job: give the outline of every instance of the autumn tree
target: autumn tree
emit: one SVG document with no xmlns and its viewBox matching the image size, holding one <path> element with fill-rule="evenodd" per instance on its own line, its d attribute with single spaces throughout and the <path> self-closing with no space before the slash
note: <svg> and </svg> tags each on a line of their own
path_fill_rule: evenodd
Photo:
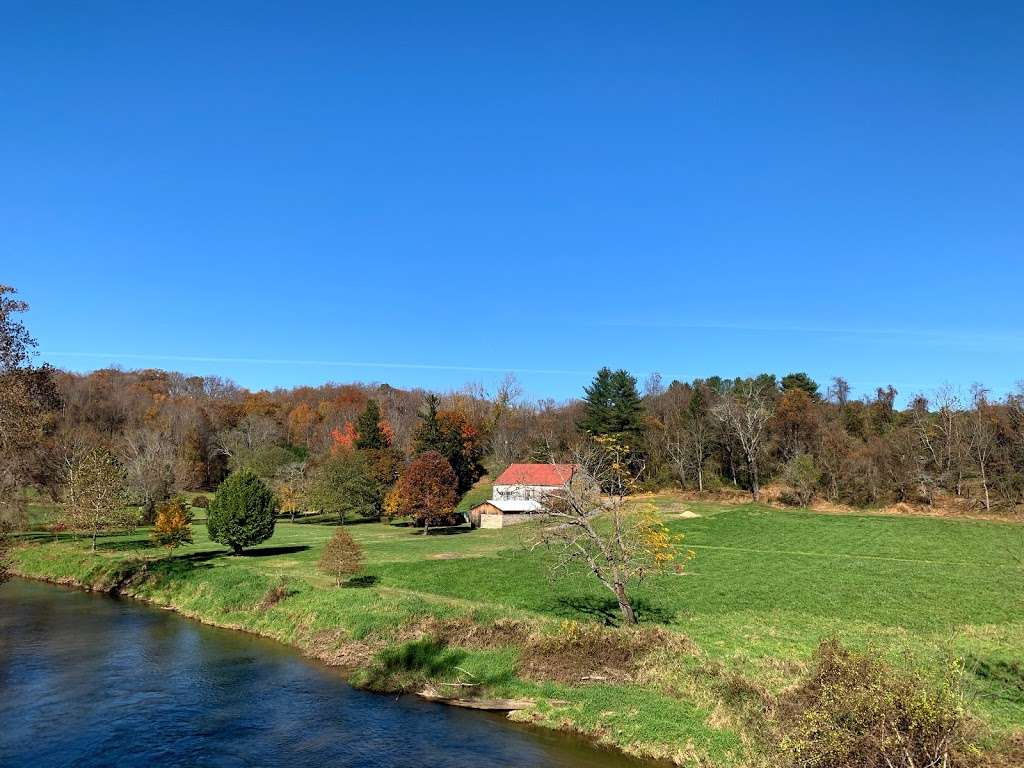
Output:
<svg viewBox="0 0 1024 768">
<path fill-rule="evenodd" d="M 279 509 L 283 513 L 288 515 L 293 523 L 297 513 L 301 510 L 306 493 L 307 478 L 305 474 L 307 465 L 303 462 L 296 462 L 282 467 L 276 473 L 273 486 L 274 492 L 279 504 Z"/>
<path fill-rule="evenodd" d="M 361 548 L 348 531 L 343 528 L 338 528 L 325 546 L 319 562 L 319 569 L 324 573 L 334 578 L 337 586 L 341 584 L 344 577 L 354 575 L 361 570 L 363 562 L 363 554 Z"/>
<path fill-rule="evenodd" d="M 277 503 L 273 493 L 257 475 L 246 469 L 231 474 L 220 484 L 208 509 L 207 518 L 207 529 L 211 540 L 229 547 L 237 556 L 246 548 L 270 539 L 274 532 Z"/>
<path fill-rule="evenodd" d="M 378 481 L 369 458 L 361 452 L 350 451 L 327 457 L 312 470 L 307 497 L 309 506 L 329 514 L 337 515 L 340 523 L 344 524 L 347 515 L 353 514 L 366 518 L 379 518 L 383 510 L 384 490 Z"/>
<path fill-rule="evenodd" d="M 570 457 L 580 469 L 565 487 L 545 497 L 542 511 L 547 517 L 547 524 L 541 529 L 533 546 L 544 546 L 556 553 L 552 573 L 556 577 L 577 572 L 588 573 L 614 595 L 624 622 L 635 625 L 638 620 L 629 589 L 652 572 L 671 566 L 681 570 L 687 556 L 678 549 L 683 537 L 675 535 L 665 526 L 653 505 L 627 503 L 627 498 L 637 487 L 637 477 L 629 461 L 629 449 L 614 437 L 600 435 L 575 448 Z"/>
<path fill-rule="evenodd" d="M 775 405 L 771 423 L 771 428 L 777 440 L 782 462 L 787 462 L 797 454 L 808 453 L 816 442 L 821 420 L 821 413 L 815 398 L 802 387 L 794 387 L 784 390 Z"/>
<path fill-rule="evenodd" d="M 33 367 L 32 362 L 36 344 L 23 323 L 16 316 L 28 310 L 28 304 L 13 297 L 17 291 L 11 287 L 0 284 L 0 535 L 24 521 L 25 507 L 24 487 L 42 482 L 48 483 L 58 477 L 55 471 L 48 477 L 41 476 L 56 465 L 43 456 L 60 402 L 52 369 L 47 366 Z"/>
<path fill-rule="evenodd" d="M 455 522 L 454 513 L 458 498 L 458 480 L 452 467 L 444 457 L 435 451 L 428 451 L 416 457 L 399 479 L 395 497 L 395 511 L 400 516 L 410 516 L 424 528 L 423 533 L 427 535 L 430 525 L 451 525 Z"/>
<path fill-rule="evenodd" d="M 178 496 L 164 502 L 157 507 L 151 538 L 156 545 L 170 549 L 192 542 L 192 514 L 183 497 Z"/>
<path fill-rule="evenodd" d="M 91 537 L 91 547 L 94 552 L 99 533 L 115 531 L 133 531 L 139 521 L 138 510 L 126 506 L 126 486 L 123 470 L 113 455 L 105 449 L 95 448 L 69 460 L 66 471 L 63 513 L 63 520 L 68 530 Z"/>
<path fill-rule="evenodd" d="M 413 454 L 435 452 L 444 457 L 456 475 L 458 493 L 465 493 L 484 472 L 481 461 L 483 454 L 482 436 L 478 428 L 461 412 L 454 410 L 439 410 L 439 399 L 431 394 L 427 398 L 420 416 L 421 420 L 413 435 Z"/>
<path fill-rule="evenodd" d="M 590 386 L 585 387 L 584 412 L 579 424 L 580 429 L 593 435 L 610 435 L 635 444 L 636 438 L 642 433 L 644 408 L 642 400 L 638 391 L 636 379 L 625 370 L 612 371 L 605 366 L 599 370 Z"/>
</svg>

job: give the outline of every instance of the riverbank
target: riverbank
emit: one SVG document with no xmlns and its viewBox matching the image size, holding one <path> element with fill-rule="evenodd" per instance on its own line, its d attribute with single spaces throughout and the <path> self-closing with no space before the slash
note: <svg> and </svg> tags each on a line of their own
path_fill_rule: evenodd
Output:
<svg viewBox="0 0 1024 768">
<path fill-rule="evenodd" d="M 18 575 L 139 598 L 210 624 L 265 635 L 337 667 L 356 685 L 387 691 L 432 691 L 457 697 L 531 700 L 537 705 L 512 715 L 548 727 L 572 730 L 633 755 L 695 765 L 758 766 L 773 758 L 771 742 L 758 719 L 773 698 L 805 677 L 820 639 L 835 635 L 852 647 L 874 647 L 895 663 L 939 676 L 953 653 L 989 673 L 966 676 L 972 711 L 996 740 L 1009 734 L 1024 718 L 1024 697 L 1012 672 L 1024 640 L 1023 612 L 1005 596 L 1023 594 L 1024 581 L 1010 558 L 1000 559 L 1008 534 L 1020 530 L 993 523 L 818 515 L 761 508 L 687 504 L 665 499 L 658 508 L 698 553 L 688 576 L 663 576 L 636 591 L 644 626 L 634 631 L 600 626 L 613 616 L 601 591 L 584 578 L 560 582 L 548 581 L 543 553 L 531 552 L 517 539 L 528 531 L 468 531 L 425 537 L 407 529 L 373 523 L 349 526 L 366 551 L 367 567 L 363 575 L 340 589 L 315 571 L 316 559 L 333 526 L 280 523 L 272 541 L 239 558 L 208 542 L 201 526 L 195 526 L 195 544 L 172 553 L 147 547 L 144 534 L 105 540 L 96 554 L 73 541 L 36 541 L 14 551 L 14 569 Z"/>
<path fill-rule="evenodd" d="M 379 692 L 426 693 L 435 701 L 449 696 L 518 702 L 509 718 L 539 726 L 574 732 L 631 756 L 685 765 L 729 766 L 746 764 L 745 750 L 737 734 L 707 725 L 712 711 L 660 693 L 643 678 L 641 666 L 657 640 L 660 653 L 689 652 L 685 640 L 655 629 L 623 630 L 549 619 L 524 611 L 508 612 L 462 600 L 448 599 L 363 583 L 337 588 L 268 572 L 253 574 L 248 557 L 183 557 L 103 551 L 96 554 L 70 542 L 24 546 L 14 552 L 14 573 L 20 577 L 141 600 L 212 626 L 251 633 L 284 643 L 336 669 L 351 685 Z M 288 546 L 253 551 L 255 559 L 288 556 Z M 567 637 L 572 647 L 552 653 Z M 564 658 L 566 652 L 584 654 L 573 659 Z"/>
<path fill-rule="evenodd" d="M 6 766 L 101 768 L 190 768 L 197 765 L 220 768 L 249 764 L 269 768 L 400 768 L 428 763 L 435 768 L 506 768 L 511 765 L 550 768 L 643 768 L 644 762 L 628 760 L 614 751 L 595 749 L 582 739 L 550 730 L 525 728 L 496 717 L 433 705 L 411 696 L 376 695 L 350 688 L 332 668 L 302 659 L 288 646 L 251 634 L 212 627 L 145 604 L 19 578 L 0 586 L 0 678 L 4 681 L 0 703 L 0 761 Z"/>
</svg>

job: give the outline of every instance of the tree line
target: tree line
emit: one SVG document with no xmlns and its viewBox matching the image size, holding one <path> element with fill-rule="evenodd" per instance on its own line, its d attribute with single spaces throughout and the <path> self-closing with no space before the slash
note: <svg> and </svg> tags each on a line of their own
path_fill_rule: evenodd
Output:
<svg viewBox="0 0 1024 768">
<path fill-rule="evenodd" d="M 18 523 L 30 491 L 66 502 L 74 473 L 110 459 L 123 477 L 125 498 L 148 522 L 177 489 L 214 489 L 231 473 L 245 469 L 268 483 L 285 515 L 315 509 L 339 516 L 414 516 L 427 526 L 450 521 L 457 500 L 489 468 L 495 471 L 514 461 L 565 460 L 585 435 L 612 435 L 628 448 L 641 488 L 679 486 L 700 493 L 734 487 L 760 499 L 767 484 L 781 500 L 806 505 L 816 498 L 858 506 L 903 502 L 952 505 L 991 512 L 1014 509 L 1024 501 L 1024 389 L 998 399 L 978 385 L 964 396 L 947 387 L 930 396 L 915 395 L 900 409 L 892 386 L 856 400 L 840 376 L 824 388 L 804 373 L 736 378 L 713 377 L 665 383 L 655 374 L 642 385 L 627 371 L 602 368 L 579 400 L 529 402 L 512 375 L 488 393 L 480 384 L 441 394 L 380 384 L 331 384 L 252 392 L 218 376 L 191 376 L 173 371 L 103 369 L 83 375 L 33 363 L 34 342 L 21 319 L 27 307 L 10 287 L 0 287 L 0 517 L 8 528 Z"/>
</svg>

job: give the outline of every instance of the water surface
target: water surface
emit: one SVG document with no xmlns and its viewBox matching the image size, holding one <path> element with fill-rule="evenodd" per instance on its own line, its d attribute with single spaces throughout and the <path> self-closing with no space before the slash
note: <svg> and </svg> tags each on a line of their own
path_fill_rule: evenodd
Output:
<svg viewBox="0 0 1024 768">
<path fill-rule="evenodd" d="M 414 697 L 381 696 L 348 687 L 335 672 L 269 640 L 202 625 L 140 603 L 15 579 L 0 588 L 0 766 L 38 768 L 64 766 L 132 768 L 146 766 L 251 766 L 397 768 L 489 768 L 507 766 L 547 768 L 606 768 L 641 765 L 567 735 L 516 726 L 503 718 L 424 702 Z"/>
</svg>

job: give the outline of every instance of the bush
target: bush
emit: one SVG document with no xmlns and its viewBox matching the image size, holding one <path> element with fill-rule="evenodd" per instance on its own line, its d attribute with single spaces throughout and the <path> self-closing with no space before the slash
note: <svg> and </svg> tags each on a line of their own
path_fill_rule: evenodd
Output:
<svg viewBox="0 0 1024 768">
<path fill-rule="evenodd" d="M 267 540 L 274 534 L 276 501 L 271 491 L 261 479 L 247 469 L 231 474 L 220 486 L 208 508 L 207 526 L 210 539 L 231 548 L 236 555 L 245 548 Z"/>
<path fill-rule="evenodd" d="M 800 453 L 792 457 L 786 464 L 783 474 L 783 480 L 788 487 L 788 491 L 784 494 L 785 500 L 794 502 L 798 506 L 806 507 L 810 503 L 814 496 L 820 480 L 820 473 L 815 464 L 813 457 L 808 454 Z"/>
<path fill-rule="evenodd" d="M 334 577 L 339 586 L 344 576 L 358 573 L 362 566 L 362 550 L 358 544 L 345 529 L 339 528 L 325 547 L 319 563 L 320 570 L 326 574 Z"/>
<path fill-rule="evenodd" d="M 210 503 L 208 497 L 201 495 L 196 495 L 190 503 L 192 507 L 196 508 L 207 509 Z"/>
<path fill-rule="evenodd" d="M 918 676 L 898 670 L 867 654 L 847 650 L 834 640 L 827 640 L 819 647 L 814 670 L 809 680 L 781 698 L 778 720 L 784 730 L 781 747 L 789 765 L 796 767 L 835 768 L 925 768 L 937 766 L 948 768 L 970 765 L 977 749 L 971 742 L 968 723 L 963 713 L 957 677 L 953 672 L 941 688 L 935 689 Z"/>
<path fill-rule="evenodd" d="M 192 541 L 192 515 L 182 498 L 176 497 L 158 506 L 151 538 L 157 545 L 173 548 Z"/>
</svg>

